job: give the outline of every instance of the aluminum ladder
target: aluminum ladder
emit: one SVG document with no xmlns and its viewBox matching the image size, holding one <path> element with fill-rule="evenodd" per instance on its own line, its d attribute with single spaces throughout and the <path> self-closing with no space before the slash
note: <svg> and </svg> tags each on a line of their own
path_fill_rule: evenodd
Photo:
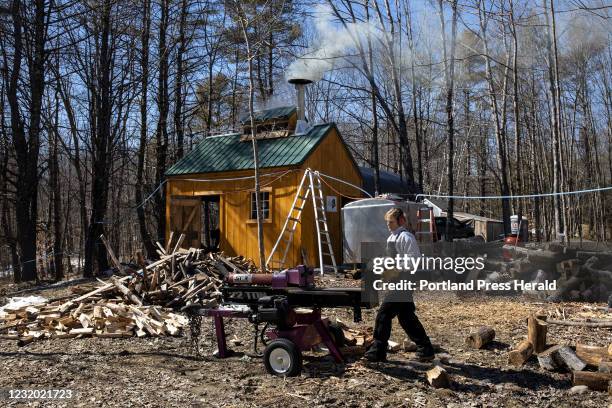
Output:
<svg viewBox="0 0 612 408">
<path fill-rule="evenodd" d="M 310 197 L 312 200 L 316 231 L 319 256 L 319 262 L 321 274 L 327 269 L 333 269 L 334 273 L 338 273 L 326 216 L 325 205 L 325 200 L 323 195 L 321 179 L 319 172 L 306 169 L 296 193 L 292 206 L 285 221 L 283 228 L 275 244 L 266 261 L 266 266 L 273 269 L 284 269 L 288 253 L 292 245 L 295 232 L 302 219 L 302 213 Z M 273 260 L 273 257 L 277 251 L 281 253 L 280 260 Z M 324 261 L 325 256 L 331 261 L 331 265 L 326 265 Z M 323 250 L 325 245 L 327 252 Z"/>
</svg>

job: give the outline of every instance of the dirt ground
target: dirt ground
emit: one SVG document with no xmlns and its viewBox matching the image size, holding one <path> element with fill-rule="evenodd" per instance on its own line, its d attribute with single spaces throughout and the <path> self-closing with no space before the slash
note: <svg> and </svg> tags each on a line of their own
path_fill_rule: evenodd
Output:
<svg viewBox="0 0 612 408">
<path fill-rule="evenodd" d="M 232 347 L 239 355 L 223 360 L 215 359 L 211 354 L 216 348 L 211 320 L 202 323 L 201 357 L 195 355 L 188 332 L 179 337 L 113 339 L 93 338 L 44 340 L 19 348 L 15 340 L 0 340 L 0 389 L 71 389 L 75 395 L 69 400 L 43 401 L 3 400 L 1 406 L 54 406 L 77 407 L 94 406 L 201 407 L 254 407 L 267 406 L 292 407 L 612 407 L 612 398 L 603 392 L 570 393 L 571 379 L 568 374 L 543 372 L 532 359 L 520 370 L 507 365 L 507 351 L 526 336 L 526 318 L 531 311 L 544 310 L 557 316 L 574 317 L 605 317 L 590 304 L 554 304 L 531 301 L 522 297 L 479 296 L 459 297 L 454 293 L 416 293 L 417 312 L 433 341 L 441 346 L 437 361 L 452 375 L 452 389 L 433 389 L 426 383 L 425 372 L 433 365 L 414 362 L 412 353 L 400 352 L 390 354 L 387 363 L 368 363 L 354 355 L 347 355 L 347 364 L 339 365 L 323 352 L 305 354 L 303 375 L 293 378 L 277 378 L 266 373 L 261 359 L 252 355 L 252 327 L 244 320 L 229 321 L 226 328 L 229 338 L 238 338 L 243 345 Z M 549 343 L 608 345 L 612 340 L 611 329 L 587 329 L 576 327 L 550 326 L 548 335 Z M 464 344 L 467 333 L 482 325 L 488 325 L 496 329 L 496 341 L 484 350 L 468 350 Z M 375 310 L 363 310 L 363 322 L 354 324 L 350 310 L 336 309 L 325 311 L 353 327 L 373 325 Z M 51 298 L 69 294 L 67 287 L 29 292 Z M 391 340 L 402 342 L 404 335 L 396 322 Z M 0 297 L 12 295 L 16 287 L 5 285 L 0 291 Z M 340 286 L 353 283 L 336 280 L 328 284 Z"/>
</svg>

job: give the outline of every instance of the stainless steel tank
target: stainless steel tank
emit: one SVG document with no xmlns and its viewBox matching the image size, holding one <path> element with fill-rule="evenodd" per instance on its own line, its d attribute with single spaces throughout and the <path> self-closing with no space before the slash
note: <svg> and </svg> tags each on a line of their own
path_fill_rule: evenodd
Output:
<svg viewBox="0 0 612 408">
<path fill-rule="evenodd" d="M 384 243 L 389 235 L 384 216 L 387 211 L 394 207 L 398 207 L 402 209 L 406 215 L 409 230 L 415 229 L 417 225 L 417 210 L 426 205 L 407 201 L 396 201 L 388 199 L 378 198 L 370 198 L 356 201 L 349 203 L 342 208 L 343 241 L 343 263 L 348 264 L 361 263 L 361 245 L 365 242 L 371 242 Z"/>
</svg>

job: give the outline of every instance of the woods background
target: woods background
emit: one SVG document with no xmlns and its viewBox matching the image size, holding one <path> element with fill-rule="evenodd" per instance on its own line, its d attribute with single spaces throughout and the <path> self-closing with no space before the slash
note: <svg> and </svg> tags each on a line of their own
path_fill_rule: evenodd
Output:
<svg viewBox="0 0 612 408">
<path fill-rule="evenodd" d="M 105 250 L 97 238 L 102 232 L 125 259 L 144 246 L 151 257 L 155 256 L 154 240 L 164 241 L 164 188 L 159 189 L 165 170 L 203 138 L 241 128 L 240 119 L 248 110 L 251 72 L 255 109 L 294 104 L 294 88 L 286 83 L 287 72 L 318 80 L 307 88 L 307 116 L 312 123 L 335 121 L 359 164 L 394 172 L 423 193 L 477 196 L 512 196 L 607 187 L 612 184 L 612 7 L 608 1 L 558 0 L 462 0 L 338 0 L 334 1 L 230 0 L 0 0 L 0 270 L 17 280 L 33 280 L 53 263 L 53 279 L 61 279 L 68 273 L 90 275 L 107 267 Z M 509 221 L 510 213 L 527 217 L 535 239 L 610 239 L 612 196 L 605 192 L 519 199 L 453 200 L 454 209 Z"/>
</svg>

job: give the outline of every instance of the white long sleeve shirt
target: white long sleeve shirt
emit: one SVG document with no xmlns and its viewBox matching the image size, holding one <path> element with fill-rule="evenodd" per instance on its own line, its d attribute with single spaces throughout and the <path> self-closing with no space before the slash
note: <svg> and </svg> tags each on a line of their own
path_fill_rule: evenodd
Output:
<svg viewBox="0 0 612 408">
<path fill-rule="evenodd" d="M 405 227 L 399 227 L 391 233 L 386 242 L 394 242 L 397 254 L 402 255 L 407 255 L 415 257 L 420 257 L 421 255 L 420 249 L 417 241 L 414 235 L 408 231 Z"/>
</svg>

